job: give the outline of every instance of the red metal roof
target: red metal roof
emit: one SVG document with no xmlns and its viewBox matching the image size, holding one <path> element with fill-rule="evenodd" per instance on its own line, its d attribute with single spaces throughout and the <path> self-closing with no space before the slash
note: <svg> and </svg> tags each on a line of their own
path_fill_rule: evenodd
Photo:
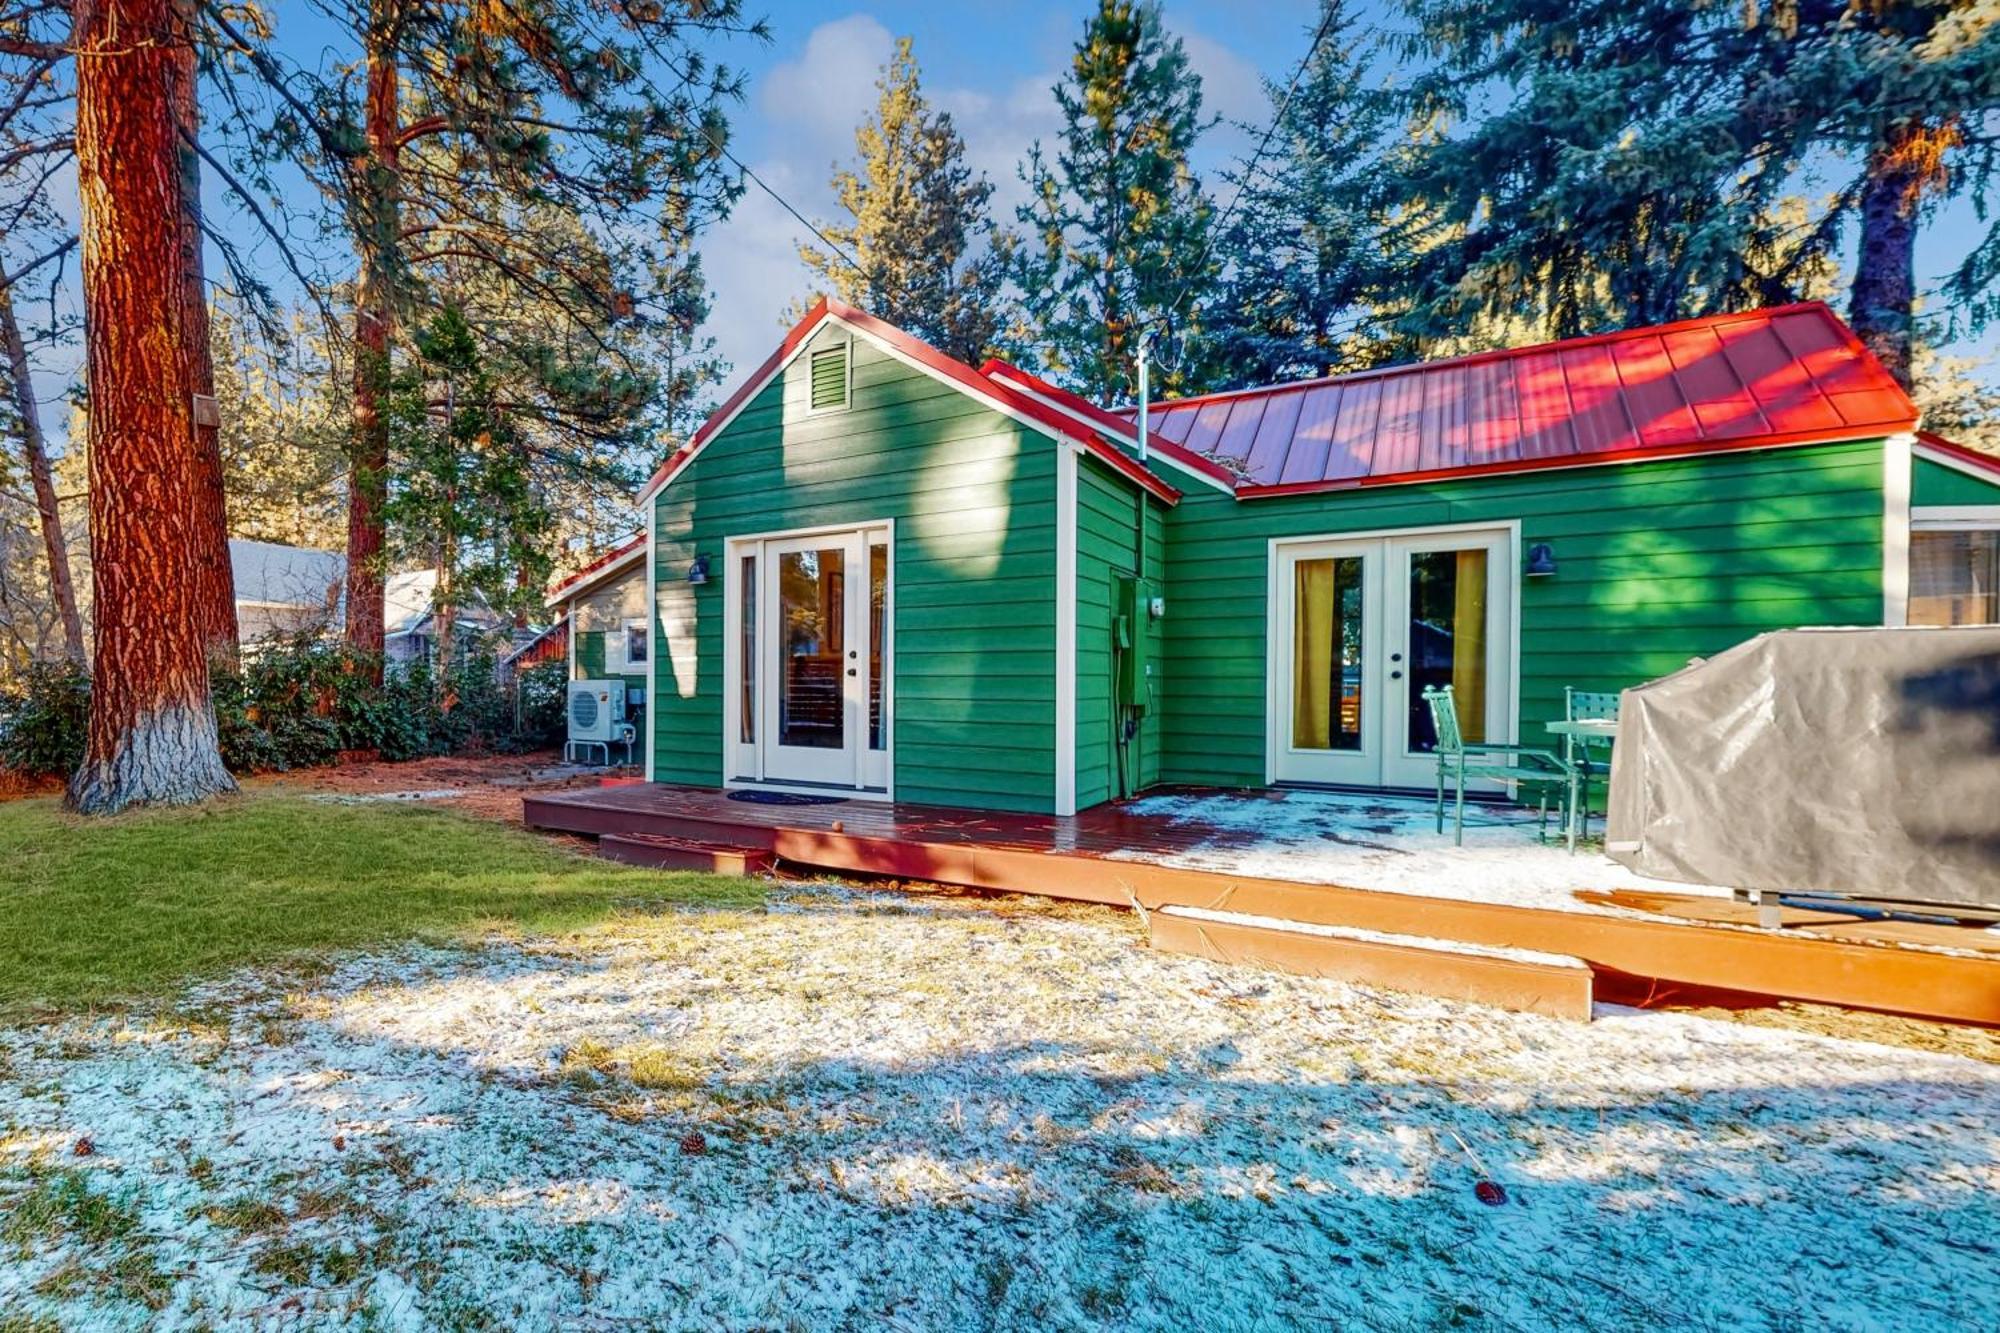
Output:
<svg viewBox="0 0 2000 1333">
<path fill-rule="evenodd" d="M 615 565 L 643 549 L 646 539 L 642 533 L 629 538 L 575 571 L 552 583 L 545 594 L 545 606 L 561 600 L 594 581 L 611 566 Z"/>
<path fill-rule="evenodd" d="M 1890 375 L 1827 306 L 1814 302 L 1297 383 L 1165 401 L 1151 407 L 1149 425 L 1153 437 L 1213 460 L 1235 476 L 1238 496 L 1259 496 L 1889 434 L 1914 428 L 1918 410 Z"/>
</svg>

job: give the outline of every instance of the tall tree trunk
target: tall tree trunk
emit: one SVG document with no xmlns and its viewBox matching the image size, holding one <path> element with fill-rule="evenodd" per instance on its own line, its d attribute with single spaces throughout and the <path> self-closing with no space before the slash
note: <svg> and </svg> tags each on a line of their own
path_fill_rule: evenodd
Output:
<svg viewBox="0 0 2000 1333">
<path fill-rule="evenodd" d="M 385 526 L 389 456 L 388 423 L 383 411 L 394 319 L 395 253 L 400 241 L 399 94 L 393 35 L 380 4 L 369 36 L 367 71 L 365 193 L 356 237 L 360 269 L 357 287 L 354 404 L 350 458 L 345 635 L 350 646 L 369 655 L 378 681 L 384 644 Z"/>
<path fill-rule="evenodd" d="M 194 802 L 236 787 L 220 759 L 196 586 L 186 575 L 187 552 L 201 539 L 202 474 L 188 388 L 193 356 L 185 309 L 182 178 L 176 148 L 171 0 L 77 0 L 73 41 L 76 52 L 76 157 L 82 212 L 82 277 L 90 406 L 88 422 L 95 635 L 92 696 L 85 758 L 68 791 L 72 809 L 106 814 L 137 804 Z"/>
<path fill-rule="evenodd" d="M 52 470 L 40 422 L 27 349 L 13 305 L 11 284 L 0 276 L 0 345 L 4 345 L 17 412 L 22 422 L 24 452 L 38 511 L 52 594 L 60 614 L 66 656 L 80 665 L 85 661 L 86 648 L 72 578 Z"/>
<path fill-rule="evenodd" d="M 181 235 L 185 314 L 190 362 L 189 390 L 196 400 L 194 423 L 197 458 L 201 474 L 197 505 L 198 541 L 189 553 L 189 573 L 198 585 L 200 623 L 207 651 L 233 662 L 239 648 L 232 569 L 229 554 L 224 471 L 222 462 L 204 279 L 200 159 L 197 150 L 199 125 L 194 0 L 174 0 L 173 80 L 171 94 L 178 134 L 177 150 L 184 207 Z"/>
<path fill-rule="evenodd" d="M 1861 231 L 1857 266 L 1851 290 L 1850 321 L 1858 337 L 1908 391 L 1912 386 L 1915 289 L 1914 260 L 1919 207 L 1926 180 L 1921 159 L 1924 128 L 1915 122 L 1898 127 L 1869 157 L 1860 202 Z"/>
</svg>

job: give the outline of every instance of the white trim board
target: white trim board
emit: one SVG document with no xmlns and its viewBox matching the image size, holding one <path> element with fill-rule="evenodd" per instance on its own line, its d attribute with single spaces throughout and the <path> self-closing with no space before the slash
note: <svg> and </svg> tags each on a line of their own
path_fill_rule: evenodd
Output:
<svg viewBox="0 0 2000 1333">
<path fill-rule="evenodd" d="M 1882 623 L 1886 626 L 1901 626 L 1907 623 L 1910 580 L 1910 535 L 1912 516 L 1911 500 L 1913 483 L 1915 437 L 1907 432 L 1886 437 L 1883 446 L 1883 490 Z"/>
<path fill-rule="evenodd" d="M 1945 531 L 1958 530 L 1975 531 L 2000 529 L 2000 504 L 1965 506 L 1914 506 L 1910 512 L 1910 526 L 1913 531 Z"/>
<path fill-rule="evenodd" d="M 1077 590 L 1078 568 L 1078 446 L 1058 447 L 1056 459 L 1057 533 L 1055 611 L 1054 792 L 1055 812 L 1060 817 L 1077 813 Z M 1141 491 L 1140 504 L 1149 498 Z"/>
<path fill-rule="evenodd" d="M 647 694 L 645 703 L 644 778 L 649 782 L 656 781 L 655 737 L 658 729 L 660 692 L 659 679 L 661 641 L 657 597 L 660 573 L 657 555 L 657 507 L 650 502 L 642 506 L 645 522 L 645 601 L 648 637 Z"/>
<path fill-rule="evenodd" d="M 820 330 L 830 326 L 845 330 L 850 339 L 863 338 L 885 354 L 1049 439 L 1062 443 L 1082 444 L 992 395 L 980 393 L 974 386 L 968 385 L 908 355 L 885 340 L 829 311 L 812 328 L 800 336 L 798 344 L 747 389 L 727 414 L 715 420 L 711 428 L 705 425 L 699 442 L 670 471 L 643 490 L 635 503 L 643 507 L 675 480 L 715 440 L 802 354 L 812 346 Z M 852 354 L 850 349 L 849 365 L 852 376 Z"/>
</svg>

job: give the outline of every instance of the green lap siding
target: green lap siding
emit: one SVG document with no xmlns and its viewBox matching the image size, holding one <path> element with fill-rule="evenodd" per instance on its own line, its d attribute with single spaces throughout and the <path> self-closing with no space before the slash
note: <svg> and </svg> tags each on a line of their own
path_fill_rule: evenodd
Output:
<svg viewBox="0 0 2000 1333">
<path fill-rule="evenodd" d="M 715 786 L 723 779 L 723 654 L 725 541 L 731 537 L 893 520 L 893 781 L 900 800 L 1030 811 L 1050 811 L 1054 803 L 1055 561 L 1055 442 L 856 338 L 852 352 L 852 406 L 840 412 L 810 412 L 810 351 L 836 344 L 845 332 L 826 325 L 781 376 L 761 391 L 654 500 L 657 594 L 653 710 L 655 779 Z M 697 552 L 708 557 L 712 574 L 706 585 L 688 585 L 685 574 Z"/>
<path fill-rule="evenodd" d="M 1912 505 L 1931 507 L 1958 507 L 2000 505 L 2000 485 L 1920 457 L 1914 463 L 1912 490 Z"/>
<path fill-rule="evenodd" d="M 1270 540 L 1438 525 L 1520 522 L 1521 551 L 1538 542 L 1550 543 L 1560 567 L 1555 577 L 1521 580 L 1519 735 L 1528 744 L 1544 739 L 1543 723 L 1562 716 L 1564 688 L 1614 691 L 1665 673 L 1767 630 L 1805 625 L 1881 623 L 1882 449 L 1871 441 L 1239 502 L 1191 482 L 1166 531 L 1165 748 L 1160 777 L 1169 782 L 1260 784 L 1266 779 L 1266 618 Z"/>
<path fill-rule="evenodd" d="M 1096 460 L 1086 457 L 1078 462 L 1077 657 L 1077 718 L 1076 755 L 1078 808 L 1083 808 L 1119 796 L 1118 748 L 1112 631 L 1119 580 L 1138 571 L 1140 491 Z M 1132 792 L 1157 782 L 1160 768 L 1161 705 L 1167 688 L 1163 672 L 1154 678 L 1154 706 L 1148 709 L 1126 757 L 1126 785 Z M 1167 510 L 1156 501 L 1148 500 L 1145 575 L 1158 581 L 1162 574 Z"/>
</svg>

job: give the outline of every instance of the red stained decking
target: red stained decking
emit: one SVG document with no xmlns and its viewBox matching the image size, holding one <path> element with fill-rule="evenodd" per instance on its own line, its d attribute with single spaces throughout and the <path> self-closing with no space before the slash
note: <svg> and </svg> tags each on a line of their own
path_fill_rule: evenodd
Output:
<svg viewBox="0 0 2000 1333">
<path fill-rule="evenodd" d="M 764 849 L 798 866 L 1155 909 L 1175 905 L 1573 956 L 1587 961 L 1616 994 L 1644 993 L 1645 982 L 1726 990 L 2000 1025 L 2000 959 L 1909 948 L 1895 941 L 1752 929 L 1725 924 L 1563 911 L 1300 883 L 1115 859 L 1110 854 L 1138 847 L 1163 852 L 1225 846 L 1232 835 L 1248 845 L 1257 835 L 1176 823 L 1109 804 L 1066 818 L 859 801 L 779 807 L 736 801 L 717 791 L 654 783 L 528 796 L 524 816 L 530 826 L 587 834 L 639 834 Z"/>
</svg>

